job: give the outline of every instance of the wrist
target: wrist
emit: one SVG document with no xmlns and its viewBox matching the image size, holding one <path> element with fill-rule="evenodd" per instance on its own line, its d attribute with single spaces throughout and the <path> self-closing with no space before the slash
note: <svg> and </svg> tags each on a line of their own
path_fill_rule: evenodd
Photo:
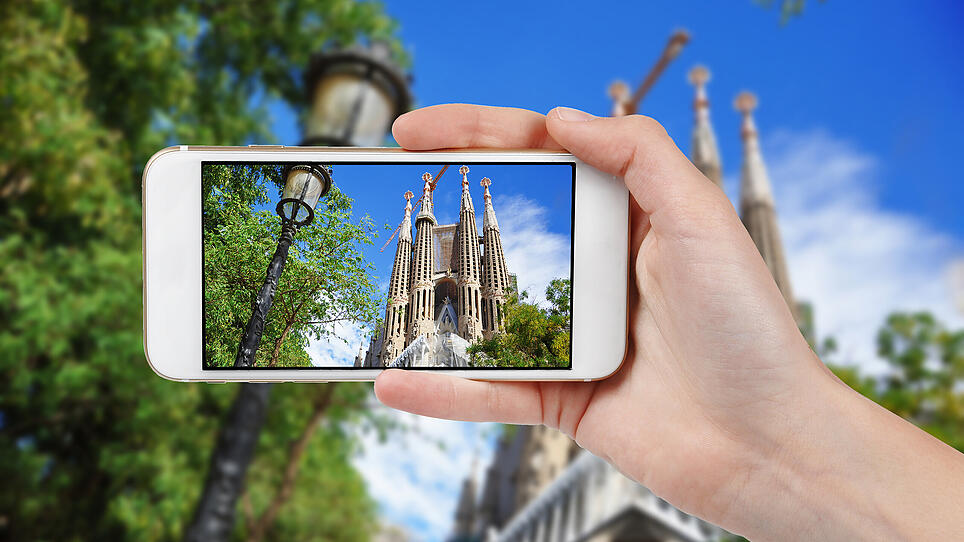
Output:
<svg viewBox="0 0 964 542">
<path fill-rule="evenodd" d="M 874 515 L 873 507 L 867 499 L 862 498 L 859 479 L 866 478 L 860 460 L 867 406 L 857 394 L 828 374 L 807 384 L 808 391 L 794 408 L 796 418 L 780 447 L 772 453 L 761 457 L 752 490 L 759 505 L 754 509 L 770 511 L 762 514 L 749 537 L 755 540 L 820 539 L 887 539 L 886 531 L 876 532 L 879 525 L 870 518 Z"/>
<path fill-rule="evenodd" d="M 959 485 L 964 481 L 964 456 L 857 393 L 828 373 L 808 383 L 808 392 L 800 403 L 794 406 L 793 422 L 789 423 L 784 443 L 769 452 L 758 451 L 752 456 L 742 507 L 750 512 L 742 534 L 754 540 L 820 539 L 874 540 L 911 539 L 949 539 L 953 528 L 942 516 L 943 511 L 953 513 L 947 504 L 960 501 L 964 494 Z M 947 495 L 946 486 L 955 483 L 955 497 Z"/>
</svg>

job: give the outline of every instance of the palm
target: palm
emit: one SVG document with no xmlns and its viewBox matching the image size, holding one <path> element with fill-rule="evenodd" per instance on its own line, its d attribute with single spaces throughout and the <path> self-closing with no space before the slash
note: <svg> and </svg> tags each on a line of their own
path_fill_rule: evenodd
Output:
<svg viewBox="0 0 964 542">
<path fill-rule="evenodd" d="M 644 464 L 644 470 L 627 469 L 627 473 L 685 509 L 693 497 L 714 492 L 734 472 L 723 451 L 705 447 L 705 443 L 718 441 L 721 433 L 731 436 L 754 433 L 770 410 L 765 405 L 788 386 L 790 374 L 740 356 L 767 339 L 778 349 L 782 339 L 756 335 L 753 321 L 735 317 L 756 301 L 709 304 L 706 299 L 735 299 L 728 291 L 742 288 L 739 283 L 719 279 L 747 274 L 742 265 L 734 265 L 732 255 L 720 259 L 711 248 L 722 241 L 717 234 L 680 243 L 652 228 L 644 212 L 636 208 L 632 215 L 636 288 L 630 302 L 630 350 L 623 368 L 611 378 L 588 385 L 581 383 L 533 383 L 541 399 L 542 423 L 560 428 L 589 450 L 619 465 Z M 752 344 L 733 343 L 733 336 L 753 337 Z M 707 491 L 697 491 L 685 480 L 699 480 Z M 646 459 L 639 462 L 640 447 L 645 451 Z"/>
</svg>

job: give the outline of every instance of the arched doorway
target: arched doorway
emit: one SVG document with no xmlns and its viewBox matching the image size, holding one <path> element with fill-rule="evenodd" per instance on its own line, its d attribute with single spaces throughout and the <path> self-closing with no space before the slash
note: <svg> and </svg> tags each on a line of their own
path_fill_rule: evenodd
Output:
<svg viewBox="0 0 964 542">
<path fill-rule="evenodd" d="M 449 298 L 453 307 L 458 313 L 458 292 L 456 284 L 454 280 L 450 278 L 443 278 L 436 283 L 434 296 L 435 298 L 434 315 L 436 319 L 439 315 L 439 311 L 443 304 L 446 297 Z"/>
</svg>

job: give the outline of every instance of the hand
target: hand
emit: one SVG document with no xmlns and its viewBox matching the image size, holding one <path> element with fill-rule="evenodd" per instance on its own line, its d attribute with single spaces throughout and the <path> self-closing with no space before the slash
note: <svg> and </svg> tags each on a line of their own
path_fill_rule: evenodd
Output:
<svg viewBox="0 0 964 542">
<path fill-rule="evenodd" d="M 827 425 L 845 414 L 885 426 L 896 422 L 841 384 L 809 349 L 766 266 L 727 197 L 689 162 L 657 122 L 645 117 L 598 118 L 576 110 L 558 107 L 545 116 L 528 111 L 463 105 L 443 105 L 411 112 L 397 119 L 392 133 L 407 150 L 482 147 L 567 149 L 588 164 L 624 179 L 631 194 L 631 254 L 633 286 L 629 302 L 629 351 L 621 369 L 609 379 L 591 383 L 559 383 L 481 382 L 422 372 L 384 371 L 375 382 L 376 395 L 386 405 L 428 416 L 462 420 L 547 425 L 562 430 L 582 445 L 676 506 L 734 532 L 761 538 L 825 536 L 835 539 L 851 532 L 866 536 L 880 528 L 879 506 L 849 504 L 846 510 L 826 510 L 816 492 L 826 488 L 818 483 L 840 453 L 822 439 L 833 434 L 846 443 L 844 425 Z M 960 461 L 953 463 L 964 478 Z"/>
</svg>

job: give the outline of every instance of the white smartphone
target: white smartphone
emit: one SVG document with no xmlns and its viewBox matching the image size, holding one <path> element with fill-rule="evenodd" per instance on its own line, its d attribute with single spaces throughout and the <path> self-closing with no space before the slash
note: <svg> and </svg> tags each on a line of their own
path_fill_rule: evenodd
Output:
<svg viewBox="0 0 964 542">
<path fill-rule="evenodd" d="M 621 180 L 597 171 L 565 152 L 491 150 L 416 152 L 382 148 L 252 147 L 177 147 L 161 150 L 148 161 L 143 177 L 144 348 L 149 365 L 164 378 L 185 381 L 334 381 L 373 380 L 385 368 L 435 371 L 483 380 L 596 380 L 616 372 L 624 358 L 627 338 L 628 194 Z"/>
</svg>

